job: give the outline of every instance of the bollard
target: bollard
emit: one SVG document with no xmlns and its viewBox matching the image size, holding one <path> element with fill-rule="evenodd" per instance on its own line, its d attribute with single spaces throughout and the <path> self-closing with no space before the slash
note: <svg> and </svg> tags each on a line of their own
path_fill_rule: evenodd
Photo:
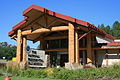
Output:
<svg viewBox="0 0 120 80">
<path fill-rule="evenodd" d="M 5 76 L 7 77 L 3 80 L 11 80 L 9 76 Z"/>
</svg>

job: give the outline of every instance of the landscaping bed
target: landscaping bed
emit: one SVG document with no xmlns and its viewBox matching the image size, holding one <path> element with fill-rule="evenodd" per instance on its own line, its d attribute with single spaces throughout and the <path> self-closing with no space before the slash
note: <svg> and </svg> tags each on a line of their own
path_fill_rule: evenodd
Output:
<svg viewBox="0 0 120 80">
<path fill-rule="evenodd" d="M 10 76 L 11 80 L 60 80 L 58 79 L 43 79 L 37 78 L 33 78 L 21 77 L 11 77 Z M 0 79 L 0 80 L 4 80 L 5 76 L 1 76 Z"/>
<path fill-rule="evenodd" d="M 6 73 L 7 72 L 6 76 L 7 75 L 14 76 L 11 78 L 13 78 L 12 80 L 14 80 L 15 77 L 15 79 L 16 80 L 17 80 L 16 78 L 21 77 L 18 80 L 23 80 L 27 80 L 28 77 L 28 80 L 32 80 L 32 79 L 36 80 L 40 79 L 39 80 L 43 79 L 41 80 L 60 80 L 58 79 L 65 80 L 120 80 L 120 65 L 114 65 L 114 66 L 107 68 L 88 68 L 84 69 L 70 70 L 63 68 L 55 68 L 39 69 L 32 69 L 22 70 L 15 68 L 11 68 L 7 69 Z M 6 70 L 1 70 L 4 71 Z M 5 75 L 4 73 L 3 75 Z M 0 80 L 2 80 L 1 78 Z"/>
</svg>

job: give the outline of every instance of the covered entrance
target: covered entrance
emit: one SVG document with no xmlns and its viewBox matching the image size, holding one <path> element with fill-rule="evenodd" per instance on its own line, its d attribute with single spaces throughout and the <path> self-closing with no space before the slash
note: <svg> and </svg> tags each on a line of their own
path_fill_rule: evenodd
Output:
<svg viewBox="0 0 120 80">
<path fill-rule="evenodd" d="M 25 66 L 26 62 L 26 43 L 28 39 L 34 43 L 35 43 L 39 41 L 40 43 L 40 49 L 45 51 L 46 55 L 47 53 L 49 57 L 50 55 L 50 67 L 59 66 L 64 66 L 66 62 L 72 63 L 83 64 L 94 64 L 94 53 L 93 46 L 95 43 L 93 39 L 96 36 L 100 36 L 108 38 L 112 40 L 114 40 L 114 38 L 108 34 L 103 31 L 104 30 L 99 29 L 95 26 L 85 21 L 79 20 L 75 18 L 64 15 L 54 12 L 50 10 L 45 9 L 45 8 L 34 5 L 32 5 L 24 11 L 23 12 L 24 20 L 19 23 L 13 27 L 11 31 L 7 34 L 11 37 L 9 38 L 16 40 L 17 44 L 17 50 L 16 54 L 17 62 L 18 64 L 23 63 Z"/>
</svg>

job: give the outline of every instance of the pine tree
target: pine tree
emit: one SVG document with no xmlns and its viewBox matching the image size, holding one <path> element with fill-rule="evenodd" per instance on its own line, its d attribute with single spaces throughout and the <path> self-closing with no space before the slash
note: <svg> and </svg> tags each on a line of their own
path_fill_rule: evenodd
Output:
<svg viewBox="0 0 120 80">
<path fill-rule="evenodd" d="M 117 39 L 120 39 L 120 23 L 117 21 L 116 20 L 113 24 L 112 29 L 113 36 Z"/>
</svg>

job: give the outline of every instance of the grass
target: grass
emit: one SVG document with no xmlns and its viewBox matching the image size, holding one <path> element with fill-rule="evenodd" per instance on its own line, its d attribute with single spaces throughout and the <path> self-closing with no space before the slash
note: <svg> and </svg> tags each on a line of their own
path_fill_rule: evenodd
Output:
<svg viewBox="0 0 120 80">
<path fill-rule="evenodd" d="M 6 60 L 4 59 L 0 59 L 0 62 L 6 62 Z"/>
<path fill-rule="evenodd" d="M 32 78 L 20 77 L 11 77 L 11 80 L 61 80 L 59 79 L 44 79 L 36 78 Z M 4 80 L 5 78 L 6 77 L 2 76 L 1 75 L 0 80 Z"/>
</svg>

